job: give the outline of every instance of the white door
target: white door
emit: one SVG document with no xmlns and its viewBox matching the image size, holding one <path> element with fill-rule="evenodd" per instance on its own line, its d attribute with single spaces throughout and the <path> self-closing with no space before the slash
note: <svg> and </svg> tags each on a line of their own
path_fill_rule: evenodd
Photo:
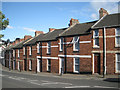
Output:
<svg viewBox="0 0 120 90">
<path fill-rule="evenodd" d="M 60 69 L 59 67 L 60 71 L 59 69 L 60 73 L 62 73 L 63 75 L 64 71 L 64 58 L 60 58 L 60 63 L 59 61 L 60 65 Z"/>
<path fill-rule="evenodd" d="M 37 59 L 37 72 L 40 72 L 40 59 Z"/>
</svg>

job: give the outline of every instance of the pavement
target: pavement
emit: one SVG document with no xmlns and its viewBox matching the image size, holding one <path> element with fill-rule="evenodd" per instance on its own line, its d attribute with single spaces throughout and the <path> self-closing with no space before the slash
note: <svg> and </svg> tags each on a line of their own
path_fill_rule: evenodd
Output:
<svg viewBox="0 0 120 90">
<path fill-rule="evenodd" d="M 8 70 L 10 69 L 3 66 L 2 66 L 1 65 L 0 63 L 0 67 L 2 67 L 2 69 L 4 71 L 6 71 L 14 73 L 20 73 L 25 74 L 36 75 L 40 76 L 53 77 L 61 78 L 74 79 L 90 79 L 101 80 L 110 79 L 114 79 L 120 82 L 120 75 L 105 75 L 104 79 L 103 76 L 103 75 L 96 74 L 90 75 L 92 74 L 68 74 L 70 73 L 60 75 L 56 73 L 52 73 L 42 72 L 36 72 L 38 73 L 31 71 L 21 71 L 21 72 L 17 70 Z"/>
</svg>

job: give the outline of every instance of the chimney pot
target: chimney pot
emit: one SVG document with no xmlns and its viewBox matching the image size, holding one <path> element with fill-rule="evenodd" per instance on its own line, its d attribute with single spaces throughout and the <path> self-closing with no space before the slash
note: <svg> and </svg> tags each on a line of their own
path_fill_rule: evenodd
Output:
<svg viewBox="0 0 120 90">
<path fill-rule="evenodd" d="M 69 26 L 70 26 L 75 24 L 80 22 L 76 19 L 71 18 Z"/>
<path fill-rule="evenodd" d="M 99 13 L 99 18 L 101 18 L 105 15 L 107 14 L 108 15 L 107 9 L 106 11 L 104 8 L 100 8 Z"/>
</svg>

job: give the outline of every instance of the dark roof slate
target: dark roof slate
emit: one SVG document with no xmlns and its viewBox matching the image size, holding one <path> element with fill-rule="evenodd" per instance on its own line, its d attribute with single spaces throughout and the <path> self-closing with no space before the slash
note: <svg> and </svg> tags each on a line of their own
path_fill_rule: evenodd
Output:
<svg viewBox="0 0 120 90">
<path fill-rule="evenodd" d="M 58 29 L 51 32 L 46 33 L 43 37 L 38 39 L 37 41 L 50 41 L 57 40 L 57 38 L 59 35 L 61 33 L 68 28 L 64 28 L 62 29 Z"/>
<path fill-rule="evenodd" d="M 41 34 L 37 36 L 32 38 L 26 43 L 23 45 L 32 45 L 36 43 L 38 39 L 42 38 L 45 34 Z"/>
<path fill-rule="evenodd" d="M 92 28 L 94 29 L 99 28 L 109 27 L 120 26 L 120 13 L 116 13 L 114 14 L 110 14 L 106 15 L 103 19 L 100 20 L 102 21 L 97 22 L 96 25 L 95 24 Z"/>
<path fill-rule="evenodd" d="M 23 41 L 22 41 L 19 43 L 15 45 L 14 45 L 13 49 L 17 49 L 22 48 L 24 43 L 30 39 L 28 39 Z"/>
<path fill-rule="evenodd" d="M 82 23 L 76 24 L 72 26 L 71 26 L 61 34 L 58 36 L 62 37 L 67 36 L 72 36 L 79 35 L 88 34 L 90 32 L 88 32 L 91 28 L 92 24 L 93 26 L 96 21 L 91 21 L 93 22 Z"/>
</svg>

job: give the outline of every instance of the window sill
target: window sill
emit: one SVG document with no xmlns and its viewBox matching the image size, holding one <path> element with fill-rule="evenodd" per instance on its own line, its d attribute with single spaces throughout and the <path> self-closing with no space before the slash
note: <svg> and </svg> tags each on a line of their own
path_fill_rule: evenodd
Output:
<svg viewBox="0 0 120 90">
<path fill-rule="evenodd" d="M 119 48 L 120 46 L 120 45 L 115 45 L 115 48 Z"/>
<path fill-rule="evenodd" d="M 79 71 L 74 71 L 74 73 L 79 73 Z"/>
<path fill-rule="evenodd" d="M 93 48 L 100 48 L 100 46 L 93 46 Z"/>
<path fill-rule="evenodd" d="M 47 53 L 47 55 L 50 55 L 52 53 Z"/>
</svg>

